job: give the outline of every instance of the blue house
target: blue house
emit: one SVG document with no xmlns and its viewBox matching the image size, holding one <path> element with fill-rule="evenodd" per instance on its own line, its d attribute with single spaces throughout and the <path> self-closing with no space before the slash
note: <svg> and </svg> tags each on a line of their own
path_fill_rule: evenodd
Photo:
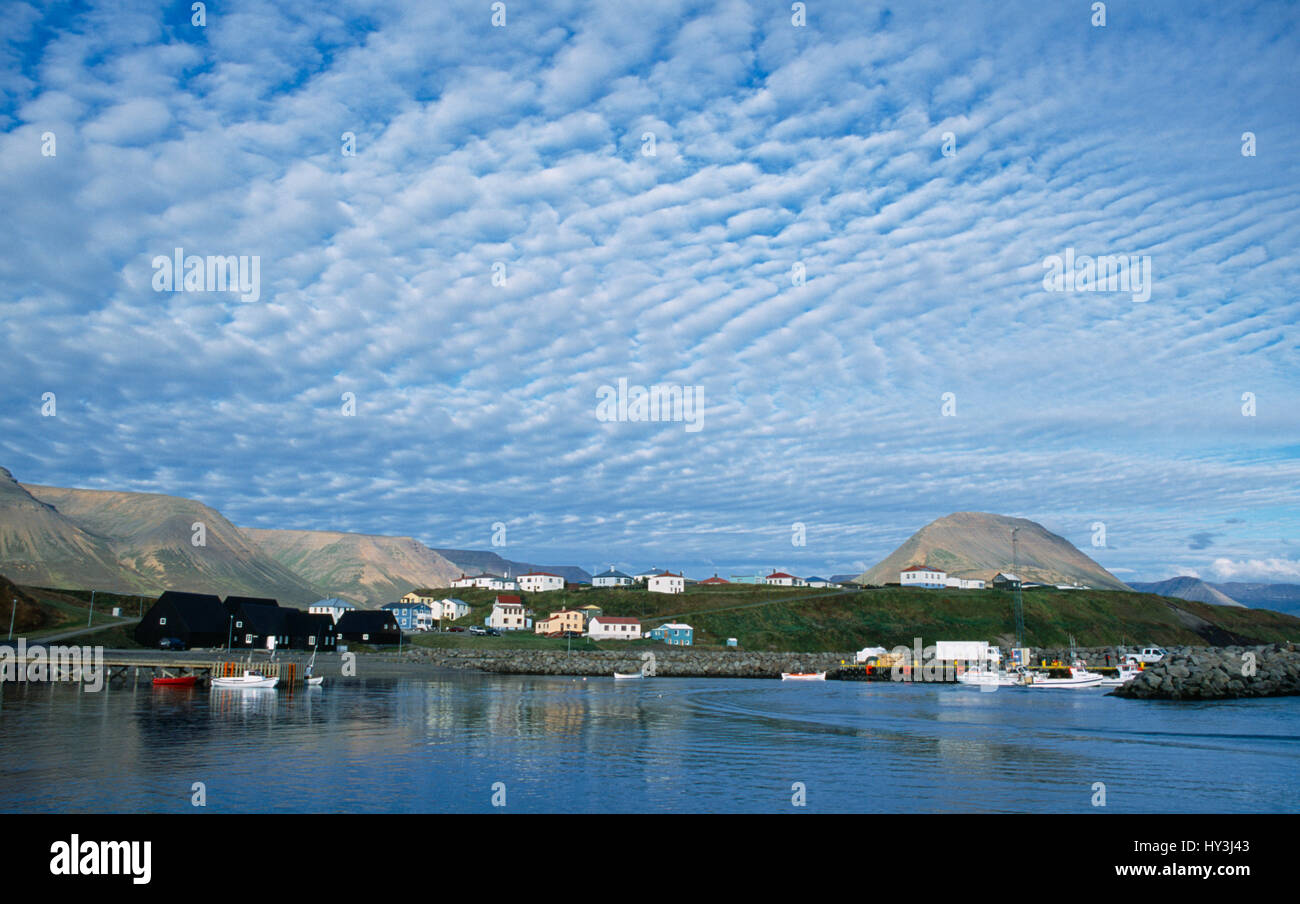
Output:
<svg viewBox="0 0 1300 904">
<path fill-rule="evenodd" d="M 648 635 L 650 639 L 662 641 L 668 645 L 693 646 L 693 628 L 687 624 L 677 623 L 667 623 L 652 629 Z"/>
<path fill-rule="evenodd" d="M 390 613 L 404 632 L 411 632 L 429 630 L 433 620 L 432 609 L 427 603 L 407 602 L 388 603 L 381 608 Z"/>
</svg>

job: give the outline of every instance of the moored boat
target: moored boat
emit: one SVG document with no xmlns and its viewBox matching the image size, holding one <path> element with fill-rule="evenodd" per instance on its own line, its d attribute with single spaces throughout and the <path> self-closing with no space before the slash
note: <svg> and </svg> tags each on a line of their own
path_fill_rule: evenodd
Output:
<svg viewBox="0 0 1300 904">
<path fill-rule="evenodd" d="M 174 677 L 170 676 L 156 677 L 152 679 L 152 685 L 160 687 L 194 687 L 198 680 L 197 676 L 186 676 Z"/>
<path fill-rule="evenodd" d="M 1029 682 L 1024 686 L 1035 689 L 1077 689 L 1101 686 L 1104 676 L 1089 671 L 1077 661 L 1073 666 L 1050 666 L 1031 671 Z"/>
<path fill-rule="evenodd" d="M 620 673 L 616 672 L 612 676 L 617 680 L 624 680 L 639 679 L 644 676 L 639 672 L 629 673 Z"/>
<path fill-rule="evenodd" d="M 1024 686 L 1027 682 L 1025 669 L 1018 667 L 1010 671 L 1006 671 L 987 668 L 976 668 L 970 669 L 957 676 L 957 681 L 962 684 L 973 686 L 988 687 Z"/>
<path fill-rule="evenodd" d="M 267 677 L 258 672 L 245 670 L 242 676 L 214 677 L 211 682 L 212 688 L 235 689 L 274 688 L 278 682 L 278 677 Z"/>
<path fill-rule="evenodd" d="M 816 673 L 781 673 L 781 678 L 783 681 L 788 680 L 813 681 L 825 681 L 827 673 L 825 671 Z"/>
<path fill-rule="evenodd" d="M 1099 686 L 1108 687 L 1116 687 L 1121 686 L 1134 678 L 1142 672 L 1140 668 L 1122 665 L 1117 668 L 1115 676 L 1104 676 Z"/>
</svg>

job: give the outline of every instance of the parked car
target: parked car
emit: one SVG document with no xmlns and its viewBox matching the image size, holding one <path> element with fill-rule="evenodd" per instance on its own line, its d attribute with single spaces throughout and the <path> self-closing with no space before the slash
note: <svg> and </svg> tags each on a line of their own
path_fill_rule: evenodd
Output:
<svg viewBox="0 0 1300 904">
<path fill-rule="evenodd" d="M 497 636 L 499 637 L 503 635 L 500 630 L 493 628 L 486 628 L 485 633 L 492 636 Z"/>
<path fill-rule="evenodd" d="M 467 630 L 463 627 L 457 626 L 449 626 L 446 630 L 450 633 L 463 633 Z"/>
<path fill-rule="evenodd" d="M 159 650 L 183 651 L 188 649 L 187 645 L 182 639 L 173 637 L 166 637 L 159 640 Z"/>
<path fill-rule="evenodd" d="M 1130 653 L 1126 656 L 1127 661 L 1148 664 L 1158 662 L 1166 655 L 1166 651 L 1158 647 L 1149 647 L 1141 650 L 1141 653 Z"/>
<path fill-rule="evenodd" d="M 489 633 L 488 629 L 478 626 L 474 626 L 469 629 L 469 633 L 473 635 L 485 635 Z"/>
</svg>

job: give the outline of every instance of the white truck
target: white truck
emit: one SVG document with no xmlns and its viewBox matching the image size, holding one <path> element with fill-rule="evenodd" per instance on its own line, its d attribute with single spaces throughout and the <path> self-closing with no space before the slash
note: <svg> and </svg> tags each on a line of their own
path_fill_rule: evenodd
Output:
<svg viewBox="0 0 1300 904">
<path fill-rule="evenodd" d="M 1166 651 L 1158 647 L 1147 647 L 1136 653 L 1129 653 L 1126 657 L 1126 662 L 1148 664 L 1158 662 L 1166 655 Z"/>
<path fill-rule="evenodd" d="M 996 669 L 1001 666 L 1002 658 L 1000 648 L 981 641 L 938 641 L 935 645 L 935 659 L 941 662 L 951 662 L 960 661 Z"/>
</svg>

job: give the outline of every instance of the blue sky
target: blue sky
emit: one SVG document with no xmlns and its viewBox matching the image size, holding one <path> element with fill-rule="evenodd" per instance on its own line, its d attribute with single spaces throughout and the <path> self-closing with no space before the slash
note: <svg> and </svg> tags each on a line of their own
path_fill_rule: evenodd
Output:
<svg viewBox="0 0 1300 904">
<path fill-rule="evenodd" d="M 1099 28 L 1088 3 L 807 3 L 807 26 L 792 24 L 790 3 L 507 3 L 505 27 L 480 3 L 208 4 L 205 27 L 190 24 L 190 4 L 7 5 L 0 21 L 0 194 L 4 199 L 0 461 L 24 482 L 173 493 L 203 499 L 240 525 L 408 534 L 433 545 L 486 548 L 503 521 L 510 558 L 599 566 L 684 568 L 693 576 L 775 567 L 805 574 L 856 572 L 880 559 L 925 523 L 955 510 L 982 510 L 1032 518 L 1068 538 L 1122 578 L 1300 579 L 1300 300 L 1300 11 L 1290 3 L 1111 2 Z M 152 260 L 180 246 L 189 254 L 258 256 L 262 297 L 250 304 L 227 292 L 154 292 Z M 1048 292 L 1043 261 L 1067 250 L 1150 259 L 1150 301 L 1121 292 Z M 619 382 L 700 387 L 701 427 L 597 418 L 598 391 Z M 1091 545 L 1093 522 L 1106 524 L 1106 547 Z M 343 132 L 356 134 L 356 156 L 341 153 Z"/>
</svg>

